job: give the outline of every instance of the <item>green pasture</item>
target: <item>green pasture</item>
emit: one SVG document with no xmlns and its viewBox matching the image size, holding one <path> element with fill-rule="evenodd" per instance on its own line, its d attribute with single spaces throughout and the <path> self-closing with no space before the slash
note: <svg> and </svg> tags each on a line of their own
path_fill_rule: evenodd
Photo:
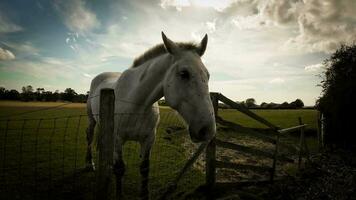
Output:
<svg viewBox="0 0 356 200">
<path fill-rule="evenodd" d="M 298 125 L 299 123 L 298 118 L 301 117 L 303 123 L 308 124 L 307 129 L 313 131 L 311 132 L 316 132 L 317 126 L 317 111 L 312 109 L 277 109 L 279 110 L 269 109 L 264 110 L 262 109 L 258 109 L 254 110 L 252 109 L 253 112 L 262 117 L 266 119 L 273 124 L 281 128 L 286 128 Z M 239 112 L 233 109 L 225 109 L 223 110 L 219 110 L 218 115 L 225 119 L 233 122 L 237 122 L 245 126 L 255 128 L 267 128 L 266 126 L 258 122 Z"/>
<path fill-rule="evenodd" d="M 92 199 L 95 195 L 95 173 L 83 170 L 86 147 L 86 136 L 85 131 L 87 124 L 85 104 L 70 104 L 54 109 L 46 109 L 50 107 L 57 106 L 64 103 L 18 102 L 0 102 L 0 199 L 64 199 Z M 150 195 L 152 199 L 158 198 L 165 190 L 169 182 L 171 182 L 194 150 L 194 146 L 189 141 L 189 137 L 186 131 L 173 131 L 178 127 L 184 127 L 183 123 L 176 113 L 167 107 L 161 107 L 161 122 L 157 134 L 157 138 L 151 154 L 150 189 Z M 310 131 L 314 132 L 316 128 L 316 111 L 312 110 L 256 110 L 253 111 L 275 124 L 283 128 L 298 125 L 298 117 L 302 117 L 304 123 L 308 123 Z M 139 145 L 133 142 L 125 144 L 124 155 L 127 170 L 124 179 L 124 194 L 127 199 L 138 198 L 140 178 L 139 171 L 140 160 L 139 155 Z M 198 186 L 204 183 L 204 172 L 201 167 L 196 167 L 188 171 L 181 181 L 175 193 L 171 195 L 172 200 L 182 198 L 192 191 Z M 225 119 L 253 128 L 264 128 L 260 124 L 234 110 L 219 110 L 219 115 Z M 219 133 L 224 138 L 240 141 L 245 138 L 229 130 L 219 128 Z M 313 145 L 314 138 L 310 137 L 308 142 Z M 293 136 L 291 142 L 297 142 L 297 138 Z"/>
</svg>

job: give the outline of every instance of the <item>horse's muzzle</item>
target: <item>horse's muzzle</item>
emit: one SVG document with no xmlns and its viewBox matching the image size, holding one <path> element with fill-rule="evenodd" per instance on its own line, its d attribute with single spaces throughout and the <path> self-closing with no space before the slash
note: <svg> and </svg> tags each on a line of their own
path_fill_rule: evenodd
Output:
<svg viewBox="0 0 356 200">
<path fill-rule="evenodd" d="M 191 128 L 193 127 L 189 126 L 189 133 L 192 141 L 195 143 L 207 141 L 211 139 L 215 132 L 215 128 L 210 125 L 204 125 L 206 126 L 202 126 L 197 129 Z"/>
</svg>

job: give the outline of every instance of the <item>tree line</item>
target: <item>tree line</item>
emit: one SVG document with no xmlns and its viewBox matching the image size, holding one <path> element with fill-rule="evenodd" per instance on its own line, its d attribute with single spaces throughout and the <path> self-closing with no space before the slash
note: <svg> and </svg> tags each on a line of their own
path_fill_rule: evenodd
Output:
<svg viewBox="0 0 356 200">
<path fill-rule="evenodd" d="M 279 103 L 269 102 L 271 103 L 262 102 L 260 105 L 256 104 L 256 100 L 253 98 L 249 98 L 244 101 L 237 101 L 236 103 L 240 104 L 240 105 L 250 109 L 299 109 L 304 107 L 304 104 L 302 100 L 300 99 L 296 99 L 296 100 L 289 103 L 287 102 Z M 223 109 L 229 108 L 229 106 L 225 104 L 221 103 L 219 103 L 219 107 Z"/>
<path fill-rule="evenodd" d="M 8 90 L 4 87 L 0 87 L 0 100 L 8 100 L 31 101 L 40 101 L 49 102 L 64 101 L 85 103 L 87 100 L 89 92 L 85 94 L 78 94 L 74 89 L 70 88 L 66 88 L 63 93 L 57 90 L 53 92 L 52 91 L 48 91 L 43 88 L 38 88 L 34 89 L 31 85 L 26 85 L 28 86 L 23 86 L 21 92 L 16 91 L 18 90 L 12 89 Z M 254 98 L 249 98 L 244 101 L 238 102 L 237 103 L 251 109 L 259 109 L 257 108 L 266 109 L 294 109 L 303 108 L 304 104 L 302 100 L 298 99 L 294 101 L 289 103 L 285 102 L 281 104 L 270 102 L 272 103 L 268 103 L 264 102 L 259 105 L 257 105 Z M 225 109 L 230 107 L 227 105 L 220 102 L 219 108 Z M 159 100 L 159 105 L 166 105 L 164 98 L 163 100 Z"/>
<path fill-rule="evenodd" d="M 6 88 L 2 87 L 0 87 L 0 99 L 3 100 L 7 100 L 30 101 L 38 101 L 51 102 L 62 101 L 77 102 L 84 103 L 87 101 L 88 95 L 88 91 L 87 94 L 78 94 L 74 89 L 70 88 L 65 88 L 64 92 L 60 92 L 57 90 L 53 92 L 52 91 L 48 91 L 43 88 L 38 88 L 34 89 L 31 85 L 27 85 L 22 87 L 22 91 L 20 92 L 14 89 L 7 90 Z"/>
<path fill-rule="evenodd" d="M 296 99 L 295 101 L 291 102 L 290 103 L 286 102 L 280 104 L 271 102 L 271 103 L 262 102 L 260 105 L 256 104 L 256 102 L 254 98 L 249 98 L 244 101 L 239 101 L 235 102 L 247 108 L 252 109 L 299 109 L 304 107 L 304 104 L 302 100 L 300 99 Z M 219 108 L 223 109 L 227 109 L 231 107 L 223 103 L 219 103 Z M 159 105 L 166 106 L 168 106 L 167 105 L 164 99 L 158 101 Z"/>
</svg>

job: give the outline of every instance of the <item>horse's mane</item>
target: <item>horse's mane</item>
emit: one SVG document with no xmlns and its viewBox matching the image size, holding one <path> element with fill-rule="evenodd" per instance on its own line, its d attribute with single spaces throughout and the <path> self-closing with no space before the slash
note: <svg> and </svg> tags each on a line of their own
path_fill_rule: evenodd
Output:
<svg viewBox="0 0 356 200">
<path fill-rule="evenodd" d="M 133 63 L 131 67 L 134 68 L 139 66 L 145 62 L 149 60 L 164 54 L 166 53 L 166 50 L 163 43 L 161 43 L 151 48 L 138 57 L 134 59 Z M 198 45 L 194 43 L 190 42 L 185 43 L 180 42 L 176 43 L 175 44 L 181 49 L 192 51 L 197 51 L 198 49 Z"/>
</svg>

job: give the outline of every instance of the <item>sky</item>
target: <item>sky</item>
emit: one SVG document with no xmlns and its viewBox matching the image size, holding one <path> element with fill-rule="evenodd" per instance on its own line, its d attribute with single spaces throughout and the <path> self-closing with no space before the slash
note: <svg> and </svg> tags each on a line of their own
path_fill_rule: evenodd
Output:
<svg viewBox="0 0 356 200">
<path fill-rule="evenodd" d="M 291 102 L 298 98 L 302 99 L 306 105 L 313 105 L 322 92 L 319 84 L 322 79 L 319 75 L 325 70 L 322 62 L 342 44 L 350 44 L 356 40 L 356 0 L 350 0 L 211 0 L 147 0 L 143 1 L 125 0 L 1 0 L 0 5 L 0 86 L 10 89 L 20 90 L 23 85 L 31 85 L 35 88 L 40 87 L 52 91 L 72 88 L 79 93 L 85 93 L 89 90 L 90 82 L 98 73 L 109 71 L 121 72 L 130 67 L 133 59 L 151 47 L 162 42 L 161 31 L 174 41 L 188 41 L 199 42 L 207 32 L 209 39 L 207 49 L 202 59 L 211 75 L 209 85 L 211 91 L 219 92 L 232 99 L 239 101 L 254 97 L 258 104 L 265 102 L 281 103 L 285 101 Z"/>
</svg>

